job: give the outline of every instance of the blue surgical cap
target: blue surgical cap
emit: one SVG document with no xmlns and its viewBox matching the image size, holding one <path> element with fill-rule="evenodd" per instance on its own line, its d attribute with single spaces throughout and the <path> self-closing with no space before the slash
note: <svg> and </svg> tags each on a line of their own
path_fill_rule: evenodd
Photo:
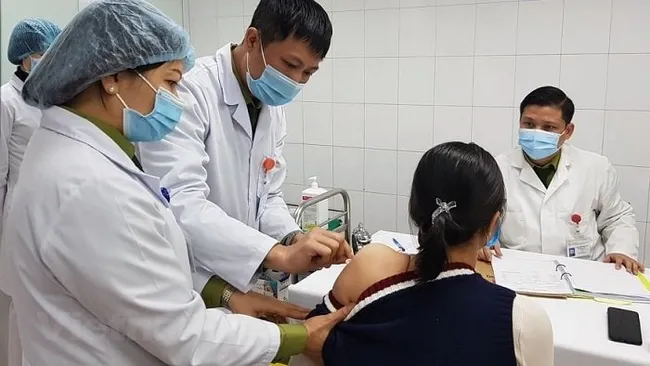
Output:
<svg viewBox="0 0 650 366">
<path fill-rule="evenodd" d="M 194 63 L 194 55 L 187 32 L 159 10 L 143 0 L 105 0 L 93 2 L 77 14 L 56 40 L 26 81 L 22 94 L 24 99 L 28 104 L 41 108 L 45 108 L 66 103 L 91 85 L 107 76 L 144 66 L 176 60 L 183 60 L 186 71 L 192 68 Z"/>
<path fill-rule="evenodd" d="M 55 40 L 57 36 L 61 33 L 61 29 L 55 24 L 47 20 L 34 18 L 32 19 L 26 19 L 18 23 L 14 28 L 9 39 L 8 50 L 8 58 L 11 63 L 18 66 L 28 56 L 35 53 L 44 53 Z"/>
</svg>

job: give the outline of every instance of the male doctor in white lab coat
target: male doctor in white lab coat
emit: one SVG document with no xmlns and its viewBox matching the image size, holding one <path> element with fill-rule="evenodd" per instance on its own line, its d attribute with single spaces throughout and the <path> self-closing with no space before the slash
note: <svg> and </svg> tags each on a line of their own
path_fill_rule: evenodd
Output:
<svg viewBox="0 0 650 366">
<path fill-rule="evenodd" d="M 187 73 L 179 87 L 179 93 L 186 103 L 185 115 L 177 128 L 163 142 L 141 144 L 137 150 L 146 173 L 161 177 L 163 184 L 171 190 L 171 205 L 197 260 L 200 280 L 195 286 L 207 291 L 210 277 L 216 275 L 245 293 L 263 268 L 292 273 L 298 273 L 345 261 L 352 253 L 341 234 L 318 230 L 303 235 L 289 212 L 283 198 L 281 187 L 286 175 L 286 162 L 282 155 L 286 134 L 285 112 L 282 106 L 292 101 L 319 66 L 330 46 L 332 27 L 327 13 L 313 0 L 262 0 L 255 11 L 251 23 L 240 45 L 227 44 L 214 55 L 197 60 L 195 68 Z"/>
<path fill-rule="evenodd" d="M 22 160 L 28 143 L 41 121 L 41 111 L 25 103 L 21 96 L 24 81 L 36 66 L 45 52 L 54 41 L 61 31 L 57 25 L 45 19 L 29 18 L 21 21 L 15 25 L 9 38 L 7 54 L 9 60 L 17 69 L 11 76 L 8 83 L 1 86 L 0 117 L 0 237 L 2 236 L 3 228 L 12 194 L 15 188 Z M 10 298 L 4 281 L 8 258 L 6 251 L 0 247 L 0 361 L 0 365 L 16 365 L 22 363 L 22 354 Z"/>
<path fill-rule="evenodd" d="M 629 272 L 636 273 L 645 267 L 637 261 L 639 241 L 639 236 L 632 207 L 620 197 L 616 171 L 606 157 L 579 149 L 567 143 L 574 131 L 575 126 L 571 123 L 575 108 L 571 99 L 560 89 L 549 85 L 535 90 L 525 97 L 520 106 L 519 147 L 497 157 L 507 189 L 507 209 L 501 226 L 500 245 L 507 248 L 616 263 L 617 268 L 624 266 Z M 484 249 L 479 258 L 490 259 L 490 249 Z M 495 250 L 500 253 L 498 245 Z"/>
</svg>

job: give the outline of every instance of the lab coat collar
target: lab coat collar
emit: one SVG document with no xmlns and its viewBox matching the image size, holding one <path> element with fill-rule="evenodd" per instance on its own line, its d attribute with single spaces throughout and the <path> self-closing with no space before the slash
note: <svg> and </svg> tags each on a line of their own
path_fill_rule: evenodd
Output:
<svg viewBox="0 0 650 366">
<path fill-rule="evenodd" d="M 526 159 L 520 146 L 513 153 L 514 155 L 511 160 L 511 165 L 520 171 L 520 180 L 525 183 L 542 192 L 546 193 L 546 200 L 563 184 L 568 180 L 568 172 L 572 162 L 572 146 L 566 143 L 562 147 L 561 157 L 555 174 L 548 188 L 545 187 Z"/>
<path fill-rule="evenodd" d="M 245 100 L 238 81 L 232 68 L 232 44 L 228 43 L 217 51 L 216 57 L 219 73 L 219 78 L 221 81 L 222 94 L 224 99 L 224 103 L 231 107 L 235 107 L 232 117 L 246 132 L 249 138 L 253 139 L 253 133 L 249 115 Z"/>
<path fill-rule="evenodd" d="M 22 92 L 23 86 L 24 86 L 24 82 L 14 74 L 13 73 L 10 77 L 9 83 L 19 92 Z"/>
<path fill-rule="evenodd" d="M 85 144 L 99 152 L 118 166 L 130 174 L 139 178 L 164 205 L 168 206 L 168 201 L 161 191 L 160 182 L 159 178 L 147 174 L 138 169 L 134 162 L 127 155 L 111 138 L 95 125 L 91 122 L 61 107 L 52 107 L 43 111 L 43 117 L 40 124 L 44 128 Z"/>
<path fill-rule="evenodd" d="M 126 170 L 132 173 L 141 173 L 134 163 L 120 147 L 106 134 L 91 122 L 78 115 L 60 107 L 52 107 L 43 111 L 42 125 L 43 127 L 85 144 L 96 150 Z"/>
</svg>

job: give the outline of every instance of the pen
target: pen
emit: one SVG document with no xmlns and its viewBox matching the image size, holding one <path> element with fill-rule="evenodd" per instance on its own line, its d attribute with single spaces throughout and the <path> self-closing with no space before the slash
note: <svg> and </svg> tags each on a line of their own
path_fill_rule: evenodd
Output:
<svg viewBox="0 0 650 366">
<path fill-rule="evenodd" d="M 397 239 L 393 238 L 392 239 L 394 244 L 403 252 L 407 251 L 406 250 L 400 243 Z"/>
</svg>

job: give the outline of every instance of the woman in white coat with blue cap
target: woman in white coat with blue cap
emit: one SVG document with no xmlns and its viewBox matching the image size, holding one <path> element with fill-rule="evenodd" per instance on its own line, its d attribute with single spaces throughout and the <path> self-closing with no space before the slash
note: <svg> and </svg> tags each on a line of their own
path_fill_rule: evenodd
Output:
<svg viewBox="0 0 650 366">
<path fill-rule="evenodd" d="M 303 352 L 318 355 L 331 326 L 345 316 L 345 311 L 297 326 L 281 326 L 242 315 L 226 314 L 219 309 L 207 309 L 202 297 L 193 289 L 191 257 L 183 235 L 169 208 L 169 195 L 158 179 L 142 171 L 134 155 L 132 142 L 160 140 L 175 127 L 182 115 L 183 103 L 177 96 L 176 85 L 193 63 L 188 34 L 153 6 L 141 0 L 107 0 L 94 2 L 79 13 L 63 31 L 24 86 L 23 97 L 29 103 L 44 109 L 41 125 L 27 149 L 6 226 L 5 237 L 11 259 L 10 284 L 26 359 L 32 365 L 118 365 L 122 366 L 171 365 L 266 365 L 275 359 Z M 225 294 L 212 305 L 228 305 L 235 294 Z"/>
<path fill-rule="evenodd" d="M 28 105 L 23 101 L 21 94 L 23 85 L 30 72 L 34 69 L 42 56 L 61 31 L 57 25 L 45 19 L 30 18 L 23 20 L 16 24 L 11 33 L 7 51 L 8 60 L 17 67 L 8 82 L 1 87 L 0 116 L 0 236 L 1 236 L 4 218 L 18 175 L 24 152 L 31 136 L 40 123 L 41 113 L 39 109 Z M 0 360 L 4 360 L 8 366 L 20 365 L 22 357 L 17 332 L 8 330 L 16 322 L 9 316 L 11 305 L 10 298 L 0 282 Z M 0 260 L 0 271 L 5 268 Z M 0 258 L 2 255 L 2 249 L 0 245 Z"/>
</svg>

